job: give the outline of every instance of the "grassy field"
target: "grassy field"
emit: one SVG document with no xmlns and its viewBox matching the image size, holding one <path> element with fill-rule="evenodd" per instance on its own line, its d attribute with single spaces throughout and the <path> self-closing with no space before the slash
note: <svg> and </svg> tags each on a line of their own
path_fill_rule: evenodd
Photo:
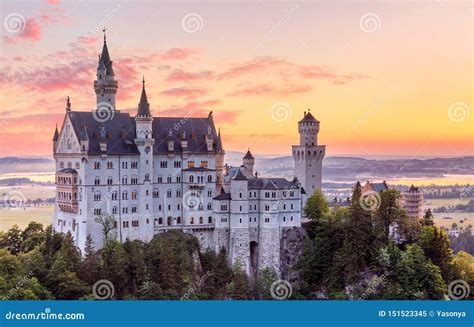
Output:
<svg viewBox="0 0 474 327">
<path fill-rule="evenodd" d="M 425 207 L 428 208 L 438 207 L 445 206 L 454 206 L 460 204 L 467 204 L 470 200 L 474 199 L 474 198 L 470 197 L 471 198 L 462 198 L 442 199 L 425 199 L 424 202 Z"/>
<path fill-rule="evenodd" d="M 22 229 L 27 226 L 29 222 L 34 221 L 41 223 L 45 226 L 51 224 L 54 210 L 54 206 L 45 206 L 21 208 L 12 208 L 14 209 L 2 208 L 0 210 L 0 230 L 6 231 L 11 227 L 16 224 Z"/>
</svg>

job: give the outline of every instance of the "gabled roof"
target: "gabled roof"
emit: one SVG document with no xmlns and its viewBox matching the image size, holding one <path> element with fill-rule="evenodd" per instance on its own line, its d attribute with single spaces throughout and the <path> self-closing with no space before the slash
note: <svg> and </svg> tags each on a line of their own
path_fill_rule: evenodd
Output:
<svg viewBox="0 0 474 327">
<path fill-rule="evenodd" d="M 233 180 L 247 180 L 246 176 L 245 176 L 241 170 L 240 168 L 232 179 Z"/>
<path fill-rule="evenodd" d="M 251 178 L 250 180 L 249 178 L 248 188 L 251 189 L 275 189 L 275 187 L 280 190 L 287 189 L 297 189 L 297 185 L 295 184 L 295 180 L 291 181 L 286 180 L 288 179 L 282 178 Z"/>
<path fill-rule="evenodd" d="M 101 64 L 100 62 L 102 62 L 105 67 L 106 67 L 108 76 L 109 75 L 114 76 L 114 74 L 112 66 L 112 61 L 111 61 L 107 45 L 106 41 L 106 37 L 104 33 L 104 42 L 102 51 L 99 62 L 99 68 Z"/>
<path fill-rule="evenodd" d="M 54 131 L 53 141 L 57 141 L 59 136 L 59 134 L 57 125 L 56 123 L 55 133 Z"/>
</svg>

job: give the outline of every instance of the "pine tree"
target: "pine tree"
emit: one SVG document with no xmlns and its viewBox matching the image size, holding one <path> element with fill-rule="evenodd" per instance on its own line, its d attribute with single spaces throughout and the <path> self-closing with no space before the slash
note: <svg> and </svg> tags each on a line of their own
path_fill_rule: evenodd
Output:
<svg viewBox="0 0 474 327">
<path fill-rule="evenodd" d="M 79 272 L 78 270 L 78 275 L 80 279 L 86 282 L 90 285 L 93 285 L 96 281 L 101 279 L 100 269 L 101 267 L 101 260 L 99 254 L 94 250 L 92 238 L 89 233 L 86 239 L 85 247 L 84 252 L 84 260 L 81 262 Z"/>
<path fill-rule="evenodd" d="M 250 288 L 246 273 L 242 270 L 239 262 L 237 262 L 234 267 L 232 281 L 229 285 L 229 294 L 231 299 L 236 300 L 246 300 L 250 299 Z"/>
<path fill-rule="evenodd" d="M 422 226 L 434 226 L 434 217 L 431 211 L 431 209 L 428 209 L 425 213 L 421 221 Z"/>
</svg>

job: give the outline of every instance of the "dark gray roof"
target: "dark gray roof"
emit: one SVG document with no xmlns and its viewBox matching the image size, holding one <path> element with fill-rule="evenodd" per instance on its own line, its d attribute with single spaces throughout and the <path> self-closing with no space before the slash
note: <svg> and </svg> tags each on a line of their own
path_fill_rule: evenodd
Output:
<svg viewBox="0 0 474 327">
<path fill-rule="evenodd" d="M 243 158 L 244 159 L 255 159 L 253 155 L 251 153 L 249 149 Z"/>
<path fill-rule="evenodd" d="M 55 133 L 54 131 L 53 141 L 57 141 L 58 139 L 59 134 L 58 131 L 57 125 L 56 124 Z"/>
<path fill-rule="evenodd" d="M 294 181 L 288 181 L 287 179 L 283 178 L 250 178 L 248 184 L 248 188 L 251 189 L 296 189 L 297 187 Z"/>
<path fill-rule="evenodd" d="M 114 112 L 112 119 L 105 120 L 104 122 L 98 122 L 95 118 L 97 114 L 90 112 L 82 112 L 72 111 L 68 113 L 77 136 L 82 140 L 89 139 L 89 149 L 88 154 L 101 154 L 100 146 L 102 126 L 105 130 L 106 136 L 105 140 L 107 144 L 107 154 L 111 155 L 118 154 L 139 154 L 138 149 L 132 140 L 135 138 L 135 122 L 128 113 Z"/>
<path fill-rule="evenodd" d="M 167 142 L 171 139 L 174 143 L 174 153 L 182 153 L 181 142 L 181 138 L 185 136 L 187 141 L 187 150 L 192 153 L 199 153 L 203 154 L 214 153 L 219 150 L 218 137 L 213 122 L 208 118 L 171 117 L 155 117 L 153 120 L 153 130 L 155 141 L 154 150 L 154 154 L 169 154 Z M 208 152 L 205 137 L 209 130 L 210 127 L 210 135 L 213 139 L 213 152 Z"/>
<path fill-rule="evenodd" d="M 298 122 L 320 122 L 308 111 L 307 113 L 305 112 L 303 119 Z"/>
<path fill-rule="evenodd" d="M 100 141 L 106 141 L 107 145 L 107 154 L 111 155 L 118 154 L 140 154 L 134 142 L 136 135 L 136 126 L 135 119 L 128 114 L 115 111 L 112 118 L 98 123 L 100 113 L 72 111 L 67 113 L 70 118 L 77 136 L 81 140 L 89 140 L 89 149 L 88 154 L 101 154 L 100 147 Z M 155 117 L 152 123 L 153 136 L 155 139 L 154 150 L 154 154 L 169 154 L 167 142 L 170 140 L 174 142 L 174 153 L 178 154 L 182 152 L 181 143 L 181 138 L 186 137 L 187 143 L 187 150 L 191 153 L 209 154 L 211 155 L 222 149 L 218 143 L 218 136 L 211 118 L 204 118 L 170 117 Z M 213 152 L 207 151 L 206 136 L 210 132 L 209 136 L 213 139 Z"/>
<path fill-rule="evenodd" d="M 145 117 L 150 116 L 151 116 L 151 114 L 147 97 L 145 89 L 145 80 L 143 79 L 142 91 L 139 104 L 138 107 L 137 116 Z"/>
<path fill-rule="evenodd" d="M 221 193 L 217 196 L 212 199 L 219 200 L 231 200 L 231 193 L 226 193 L 222 187 L 221 189 Z"/>
<path fill-rule="evenodd" d="M 109 75 L 114 76 L 114 72 L 112 67 L 112 63 L 114 63 L 110 60 L 110 56 L 109 54 L 105 36 L 104 34 L 104 42 L 102 52 L 100 57 L 100 61 L 104 64 L 107 70 L 107 74 Z M 99 61 L 99 66 L 101 65 Z"/>
<path fill-rule="evenodd" d="M 247 180 L 246 176 L 242 173 L 241 169 L 240 168 L 232 179 L 233 180 Z"/>
</svg>

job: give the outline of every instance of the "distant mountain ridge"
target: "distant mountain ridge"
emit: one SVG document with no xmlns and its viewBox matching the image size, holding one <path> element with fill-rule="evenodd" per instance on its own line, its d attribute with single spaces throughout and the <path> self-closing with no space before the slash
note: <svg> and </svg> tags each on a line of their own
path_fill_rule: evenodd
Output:
<svg viewBox="0 0 474 327">
<path fill-rule="evenodd" d="M 371 159 L 349 156 L 351 157 L 335 156 L 324 158 L 323 163 L 323 178 L 334 180 L 351 178 L 363 176 L 394 177 L 407 176 L 411 177 L 424 176 L 434 177 L 448 174 L 457 175 L 474 175 L 474 156 L 422 159 Z M 5 157 L 0 157 L 0 173 L 11 173 L 54 172 L 55 166 L 54 160 L 47 158 Z M 254 154 L 257 163 L 255 169 L 260 175 L 293 178 L 293 158 L 289 156 L 274 157 Z M 228 151 L 226 155 L 226 163 L 235 166 L 241 165 L 244 153 L 240 152 Z"/>
</svg>

